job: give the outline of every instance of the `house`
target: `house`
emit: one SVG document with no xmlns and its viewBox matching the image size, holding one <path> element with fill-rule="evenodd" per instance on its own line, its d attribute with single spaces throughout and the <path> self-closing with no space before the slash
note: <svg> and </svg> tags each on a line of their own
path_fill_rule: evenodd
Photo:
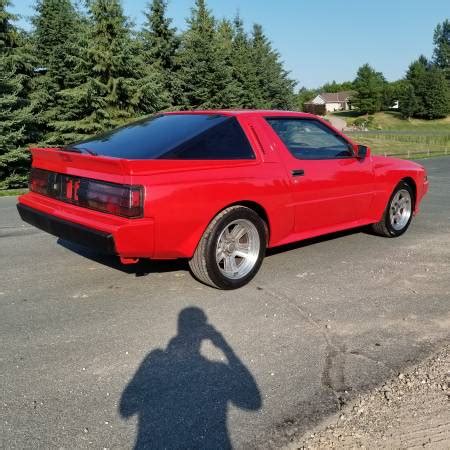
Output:
<svg viewBox="0 0 450 450">
<path fill-rule="evenodd" d="M 325 114 L 328 112 L 343 110 L 347 110 L 351 109 L 351 102 L 350 98 L 354 93 L 351 91 L 340 91 L 342 92 L 330 93 L 320 93 L 314 98 L 310 101 L 304 104 L 305 110 L 306 112 L 310 112 L 314 114 Z"/>
</svg>

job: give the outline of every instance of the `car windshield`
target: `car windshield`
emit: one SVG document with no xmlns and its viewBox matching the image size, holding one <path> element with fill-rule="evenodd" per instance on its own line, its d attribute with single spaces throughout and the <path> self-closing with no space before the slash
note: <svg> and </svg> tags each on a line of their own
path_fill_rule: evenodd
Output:
<svg viewBox="0 0 450 450">
<path fill-rule="evenodd" d="M 233 117 L 209 114 L 168 114 L 155 116 L 138 121 L 90 139 L 67 146 L 67 150 L 78 151 L 88 151 L 92 154 L 128 159 L 253 159 L 254 155 L 249 143 L 237 120 Z"/>
</svg>

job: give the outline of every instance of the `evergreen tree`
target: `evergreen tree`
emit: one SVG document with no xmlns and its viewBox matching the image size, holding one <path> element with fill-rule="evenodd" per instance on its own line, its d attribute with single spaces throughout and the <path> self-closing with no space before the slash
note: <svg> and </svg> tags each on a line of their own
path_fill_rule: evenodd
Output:
<svg viewBox="0 0 450 450">
<path fill-rule="evenodd" d="M 176 104 L 179 100 L 180 96 L 180 87 L 178 82 L 177 73 L 179 68 L 177 62 L 177 53 L 180 43 L 180 39 L 176 33 L 176 29 L 171 26 L 172 20 L 166 17 L 167 4 L 166 0 L 152 0 L 145 12 L 146 21 L 141 36 L 143 47 L 142 58 L 145 65 L 152 66 L 152 73 L 155 70 L 159 71 L 165 88 L 171 95 L 171 101 Z"/>
<path fill-rule="evenodd" d="M 443 70 L 433 66 L 427 70 L 425 82 L 426 90 L 426 96 L 422 99 L 425 113 L 424 116 L 427 119 L 433 119 L 444 118 L 450 112 L 449 107 L 450 103 L 449 94 L 449 86 L 447 82 Z"/>
<path fill-rule="evenodd" d="M 386 80 L 381 72 L 376 72 L 369 64 L 365 64 L 358 69 L 356 77 L 353 84 L 356 94 L 352 100 L 354 105 L 364 114 L 373 114 L 381 110 L 383 106 L 384 91 L 386 83 Z"/>
<path fill-rule="evenodd" d="M 243 21 L 237 14 L 233 21 L 233 39 L 231 64 L 233 72 L 233 78 L 236 82 L 239 90 L 239 102 L 238 106 L 242 108 L 262 108 L 264 103 L 262 95 L 259 89 L 259 81 L 254 62 L 254 58 L 252 44 L 245 31 Z"/>
<path fill-rule="evenodd" d="M 245 103 L 246 92 L 236 75 L 235 68 L 234 66 L 236 62 L 234 43 L 234 31 L 233 24 L 228 20 L 225 19 L 220 21 L 217 28 L 217 46 L 218 58 L 223 62 L 224 66 L 225 76 L 229 80 L 228 84 L 224 87 L 224 91 L 223 95 L 226 100 L 225 106 L 229 108 L 234 108 L 243 107 L 244 101 Z"/>
<path fill-rule="evenodd" d="M 403 118 L 408 119 L 412 118 L 417 114 L 418 106 L 418 100 L 415 93 L 413 85 L 411 83 L 407 82 L 399 96 L 399 109 L 401 114 Z"/>
<path fill-rule="evenodd" d="M 129 112 L 134 116 L 138 116 L 151 114 L 164 109 L 168 109 L 177 102 L 181 95 L 178 80 L 175 76 L 166 75 L 157 64 L 147 64 L 145 61 L 145 54 L 141 50 L 142 48 L 138 39 L 131 40 L 131 58 L 133 62 L 133 77 L 128 79 L 129 91 L 130 96 L 129 101 Z"/>
<path fill-rule="evenodd" d="M 425 56 L 421 55 L 417 60 L 412 62 L 409 67 L 406 74 L 406 81 L 410 83 L 414 89 L 415 96 L 417 101 L 416 110 L 414 116 L 417 117 L 426 117 L 426 112 L 424 103 L 424 99 L 427 94 L 427 84 L 426 80 L 427 76 L 427 71 L 430 64 Z"/>
<path fill-rule="evenodd" d="M 36 0 L 36 13 L 32 20 L 34 28 L 30 35 L 14 27 L 14 16 L 7 12 L 9 0 L 0 0 L 0 188 L 23 186 L 29 166 L 28 144 L 62 145 L 118 125 L 143 115 L 167 108 L 222 108 L 235 107 L 258 108 L 290 108 L 293 103 L 293 83 L 274 49 L 259 25 L 254 26 L 251 37 L 246 33 L 241 19 L 216 21 L 203 0 L 196 0 L 189 19 L 187 31 L 179 37 L 166 16 L 167 0 L 152 0 L 146 11 L 146 21 L 143 31 L 136 35 L 123 12 L 120 0 L 84 0 L 87 12 L 74 8 L 72 0 Z"/>
<path fill-rule="evenodd" d="M 418 60 L 414 61 L 409 67 L 406 76 L 406 81 L 410 83 L 414 90 L 417 103 L 416 110 L 413 117 L 428 119 L 443 117 L 448 113 L 449 107 L 449 88 L 446 82 L 444 72 L 438 67 L 431 65 L 424 56 L 420 56 Z"/>
<path fill-rule="evenodd" d="M 434 32 L 434 37 L 433 41 L 435 46 L 433 56 L 433 62 L 436 66 L 444 71 L 447 81 L 450 86 L 450 20 L 446 19 L 442 24 L 438 24 Z"/>
<path fill-rule="evenodd" d="M 78 39 L 77 35 L 79 28 L 79 23 L 80 19 L 70 0 L 38 0 L 35 8 L 36 14 L 32 20 L 35 29 L 34 33 L 36 56 L 39 64 L 41 68 L 45 68 L 60 89 L 64 88 L 70 83 L 74 76 L 74 68 L 78 51 Z"/>
<path fill-rule="evenodd" d="M 128 111 L 130 99 L 129 85 L 128 80 L 134 76 L 133 67 L 131 39 L 129 31 L 130 27 L 119 0 L 93 0 L 90 6 L 91 29 L 89 33 L 90 37 L 87 50 L 88 62 L 91 74 L 88 86 L 88 92 L 90 99 L 90 106 L 92 110 L 91 119 L 105 127 L 113 125 L 116 121 L 130 116 Z"/>
<path fill-rule="evenodd" d="M 195 5 L 188 20 L 188 28 L 182 38 L 180 54 L 180 78 L 183 91 L 183 106 L 187 108 L 212 108 L 229 107 L 231 99 L 225 97 L 228 85 L 232 80 L 230 71 L 221 58 L 218 43 L 215 20 L 206 5 L 205 0 L 196 0 Z"/>
<path fill-rule="evenodd" d="M 85 136 L 119 125 L 139 115 L 156 111 L 167 102 L 160 78 L 157 74 L 144 64 L 137 47 L 130 34 L 130 25 L 124 14 L 119 0 L 92 0 L 89 4 L 87 39 L 85 56 L 77 68 L 78 73 L 84 74 L 84 82 L 74 87 L 63 91 L 59 94 L 74 106 L 68 114 L 57 126 L 65 142 L 80 139 Z"/>
<path fill-rule="evenodd" d="M 25 146 L 34 139 L 34 127 L 31 109 L 30 95 L 33 72 L 33 59 L 30 53 L 25 36 L 14 25 L 16 17 L 6 10 L 10 5 L 9 0 L 0 0 L 0 189 L 21 187 L 26 181 L 29 161 L 29 155 Z"/>
<path fill-rule="evenodd" d="M 393 83 L 386 82 L 383 89 L 382 94 L 382 109 L 389 109 L 393 107 L 396 101 L 398 101 L 400 92 L 399 87 L 396 82 L 391 82 Z"/>
<path fill-rule="evenodd" d="M 289 78 L 289 73 L 284 69 L 278 53 L 273 49 L 271 44 L 265 35 L 261 25 L 255 23 L 252 33 L 252 60 L 256 71 L 258 82 L 258 89 L 263 99 L 263 103 L 262 107 L 272 109 L 291 109 L 294 104 L 294 98 L 293 89 L 296 83 Z"/>
<path fill-rule="evenodd" d="M 172 20 L 166 17 L 167 2 L 164 0 L 152 0 L 152 3 L 148 5 L 148 11 L 145 11 L 146 22 L 144 26 L 142 34 L 144 45 L 144 50 L 146 53 L 146 63 L 150 64 L 157 63 L 164 71 L 171 71 L 175 65 L 175 59 L 177 50 L 179 46 L 179 39 L 176 33 L 176 29 L 171 26 Z"/>
<path fill-rule="evenodd" d="M 32 20 L 35 28 L 34 33 L 34 45 L 38 68 L 41 74 L 35 80 L 33 99 L 34 113 L 40 126 L 41 134 L 41 140 L 47 144 L 54 144 L 60 141 L 60 131 L 57 124 L 68 115 L 73 114 L 73 104 L 65 97 L 60 95 L 61 91 L 77 86 L 84 82 L 85 74 L 79 72 L 80 58 L 86 44 L 82 39 L 83 22 L 80 16 L 74 8 L 70 0 L 38 0 L 36 7 L 36 14 Z"/>
</svg>

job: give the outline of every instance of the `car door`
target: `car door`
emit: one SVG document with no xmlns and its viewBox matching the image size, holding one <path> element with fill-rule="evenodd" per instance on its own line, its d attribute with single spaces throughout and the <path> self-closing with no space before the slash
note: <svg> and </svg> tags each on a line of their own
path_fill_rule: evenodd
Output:
<svg viewBox="0 0 450 450">
<path fill-rule="evenodd" d="M 367 218 L 372 198 L 373 184 L 373 176 L 371 158 L 358 159 L 354 153 L 352 145 L 341 135 L 321 121 L 313 118 L 283 117 L 265 117 L 275 135 L 274 139 L 280 151 L 290 179 L 295 207 L 295 233 L 318 234 L 319 229 L 325 232 L 358 224 Z"/>
</svg>

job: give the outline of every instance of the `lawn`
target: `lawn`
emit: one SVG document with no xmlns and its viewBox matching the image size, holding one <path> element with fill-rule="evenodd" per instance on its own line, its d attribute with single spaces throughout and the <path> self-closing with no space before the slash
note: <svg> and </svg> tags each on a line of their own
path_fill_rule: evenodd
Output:
<svg viewBox="0 0 450 450">
<path fill-rule="evenodd" d="M 346 132 L 354 141 L 369 146 L 374 154 L 398 155 L 403 157 L 418 158 L 416 157 L 450 154 L 450 116 L 444 119 L 430 121 L 415 119 L 408 120 L 402 119 L 397 112 L 383 112 L 374 114 L 374 120 L 370 131 L 350 131 Z M 362 116 L 357 111 L 346 111 L 344 112 L 336 112 L 335 115 L 347 121 L 347 125 L 351 126 L 355 119 Z"/>
<path fill-rule="evenodd" d="M 407 120 L 402 118 L 398 112 L 389 111 L 374 114 L 374 129 L 416 132 L 440 132 L 450 134 L 450 116 L 443 119 L 433 120 L 411 119 Z M 364 116 L 355 111 L 344 111 L 332 113 L 335 115 L 347 121 L 347 125 L 351 126 L 356 119 Z"/>
<path fill-rule="evenodd" d="M 361 144 L 368 145 L 371 149 L 372 153 L 377 154 L 390 155 L 392 156 L 397 155 L 404 158 L 416 158 L 443 155 L 450 155 L 450 134 L 447 138 L 447 145 L 440 143 L 431 141 L 427 143 L 425 140 L 431 136 L 415 135 L 376 134 L 362 132 L 356 133 L 346 133 L 353 140 Z"/>
<path fill-rule="evenodd" d="M 17 196 L 25 193 L 29 191 L 28 190 L 27 188 L 22 188 L 24 189 L 14 189 L 0 190 L 0 197 L 11 196 Z"/>
</svg>

